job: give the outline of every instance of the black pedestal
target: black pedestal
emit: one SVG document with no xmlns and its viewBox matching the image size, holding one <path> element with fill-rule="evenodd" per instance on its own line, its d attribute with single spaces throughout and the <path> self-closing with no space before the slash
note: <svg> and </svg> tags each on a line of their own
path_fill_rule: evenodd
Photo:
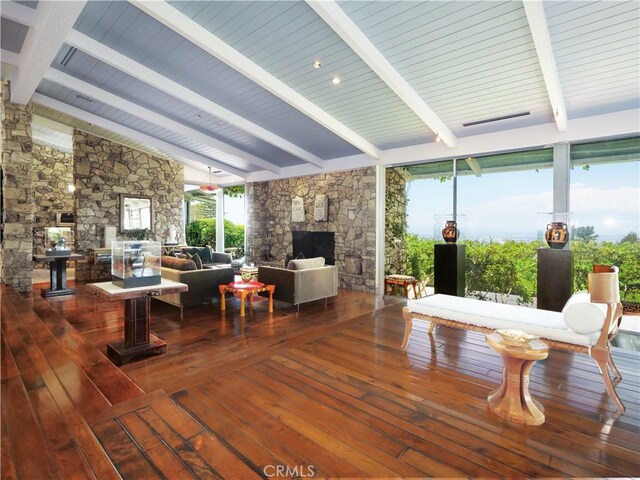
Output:
<svg viewBox="0 0 640 480">
<path fill-rule="evenodd" d="M 571 250 L 566 250 L 543 248 L 538 248 L 537 253 L 537 308 L 552 311 L 560 312 L 572 294 L 573 264 L 573 258 Z"/>
<path fill-rule="evenodd" d="M 45 298 L 73 294 L 75 294 L 76 288 L 67 288 L 67 263 L 69 256 L 68 254 L 64 256 L 55 257 L 55 260 L 49 263 L 50 269 L 50 284 L 51 288 L 41 290 L 41 296 Z"/>
<path fill-rule="evenodd" d="M 445 294 L 463 297 L 465 296 L 465 256 L 466 250 L 465 245 L 453 244 L 435 244 L 434 248 L 434 287 L 435 293 Z"/>
</svg>

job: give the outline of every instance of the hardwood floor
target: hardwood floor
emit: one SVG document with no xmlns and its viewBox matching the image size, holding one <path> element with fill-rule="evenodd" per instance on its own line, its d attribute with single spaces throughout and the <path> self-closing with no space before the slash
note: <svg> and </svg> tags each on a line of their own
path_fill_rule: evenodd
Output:
<svg viewBox="0 0 640 480">
<path fill-rule="evenodd" d="M 43 300 L 35 293 L 26 300 L 2 287 L 2 478 L 264 478 L 277 475 L 289 477 L 640 477 L 640 354 L 616 349 L 614 357 L 624 378 L 617 388 L 628 410 L 620 417 L 606 394 L 595 364 L 588 356 L 554 352 L 531 371 L 531 393 L 545 406 L 546 424 L 531 428 L 502 421 L 487 410 L 486 396 L 501 381 L 501 358 L 487 347 L 483 335 L 440 328 L 430 338 L 426 324 L 416 323 L 407 353 L 399 351 L 404 325 L 401 300 L 344 291 L 326 307 L 322 301 L 302 306 L 300 313 L 278 304 L 273 315 L 259 302 L 242 322 L 233 300 L 222 317 L 216 304 L 187 308 L 182 324 L 177 309 L 154 301 L 152 330 L 169 342 L 168 354 L 134 362 L 120 370 L 102 359 L 107 343 L 121 338 L 122 307 L 92 299 L 80 284 L 78 296 Z M 32 452 L 43 452 L 34 463 Z"/>
</svg>

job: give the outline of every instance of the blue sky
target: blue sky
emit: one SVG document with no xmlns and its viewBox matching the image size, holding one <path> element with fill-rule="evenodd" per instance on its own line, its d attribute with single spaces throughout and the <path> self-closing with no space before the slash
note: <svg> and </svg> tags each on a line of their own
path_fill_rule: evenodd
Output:
<svg viewBox="0 0 640 480">
<path fill-rule="evenodd" d="M 548 220 L 538 216 L 539 212 L 550 212 L 552 208 L 552 169 L 544 169 L 539 171 L 509 172 L 494 174 L 485 174 L 480 177 L 470 176 L 458 177 L 458 213 L 466 215 L 466 238 L 493 238 L 499 240 L 508 238 L 534 240 L 540 236 L 539 231 Z M 592 165 L 588 172 L 577 166 L 571 173 L 571 210 L 578 225 L 592 225 L 601 240 L 618 240 L 631 231 L 640 232 L 640 161 L 614 164 Z M 441 183 L 436 180 L 426 179 L 411 182 L 408 188 L 408 232 L 430 237 L 434 236 L 434 214 L 450 213 L 452 209 L 452 181 Z"/>
</svg>

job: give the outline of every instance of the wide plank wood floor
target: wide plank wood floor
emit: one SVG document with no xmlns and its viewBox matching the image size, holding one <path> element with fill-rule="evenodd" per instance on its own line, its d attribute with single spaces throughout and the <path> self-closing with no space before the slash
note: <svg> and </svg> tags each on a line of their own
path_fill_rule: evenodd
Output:
<svg viewBox="0 0 640 480">
<path fill-rule="evenodd" d="M 92 366 L 108 342 L 122 338 L 122 308 L 117 304 L 93 300 L 81 284 L 77 296 L 42 300 L 35 293 L 25 302 L 49 329 L 66 354 L 105 397 L 98 411 L 68 404 L 88 426 L 111 469 L 99 476 L 97 460 L 78 465 L 75 477 L 108 478 L 114 472 L 123 478 L 266 478 L 279 472 L 288 477 L 342 478 L 383 477 L 640 477 L 640 357 L 637 352 L 615 350 L 614 357 L 624 378 L 617 388 L 628 410 L 620 416 L 607 396 L 594 361 L 584 355 L 554 352 L 531 371 L 531 392 L 545 407 L 547 422 L 540 427 L 527 427 L 500 420 L 487 410 L 486 395 L 501 382 L 501 358 L 486 346 L 483 335 L 440 328 L 430 338 L 426 324 L 416 323 L 408 352 L 398 351 L 405 325 L 401 315 L 402 301 L 354 292 L 342 292 L 325 307 L 323 301 L 303 306 L 299 312 L 280 304 L 272 315 L 260 301 L 243 321 L 233 300 L 224 316 L 215 304 L 188 308 L 181 324 L 178 309 L 154 302 L 152 330 L 169 342 L 168 354 L 137 361 L 121 369 L 145 392 L 112 393 L 119 380 L 103 366 L 112 380 L 101 382 Z M 45 334 L 28 333 L 37 323 L 6 321 L 12 311 L 3 305 L 2 354 L 2 478 L 69 478 L 59 465 L 75 465 L 61 457 L 66 438 L 83 452 L 85 441 L 68 428 L 68 438 L 56 434 L 55 422 L 40 418 L 38 412 L 44 404 L 32 392 L 42 384 L 55 386 L 53 378 L 41 380 L 36 373 L 62 362 L 60 358 L 49 360 L 46 340 L 34 341 L 43 347 L 38 354 L 28 337 Z M 39 434 L 32 442 L 48 453 L 34 472 L 20 464 L 28 453 L 22 451 L 16 433 L 20 428 Z M 57 404 L 64 392 L 49 388 L 52 403 Z M 59 317 L 77 329 L 63 335 Z M 11 413 L 12 408 L 23 408 L 17 420 Z M 67 426 L 70 418 L 63 413 L 58 421 Z M 73 341 L 85 350 L 73 354 Z"/>
</svg>

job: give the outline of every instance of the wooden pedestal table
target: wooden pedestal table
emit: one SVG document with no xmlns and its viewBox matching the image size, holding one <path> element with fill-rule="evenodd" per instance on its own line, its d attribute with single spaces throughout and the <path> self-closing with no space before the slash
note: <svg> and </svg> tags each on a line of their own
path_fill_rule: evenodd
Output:
<svg viewBox="0 0 640 480">
<path fill-rule="evenodd" d="M 41 289 L 41 295 L 45 298 L 57 296 L 75 294 L 76 288 L 67 288 L 67 275 L 66 270 L 68 261 L 75 261 L 84 259 L 85 255 L 73 253 L 69 253 L 71 254 L 58 256 L 36 255 L 33 256 L 33 261 L 41 263 L 49 263 L 50 275 L 50 289 Z"/>
<path fill-rule="evenodd" d="M 88 288 L 93 291 L 95 296 L 103 297 L 110 301 L 119 301 L 124 300 L 124 341 L 107 345 L 107 356 L 115 364 L 119 366 L 127 363 L 134 357 L 146 355 L 157 355 L 167 352 L 167 342 L 150 333 L 150 301 L 151 297 L 188 291 L 188 285 L 168 280 L 162 279 L 161 283 L 157 285 L 124 289 L 115 285 L 111 282 L 107 282 L 88 284 Z"/>
<path fill-rule="evenodd" d="M 219 285 L 220 299 L 220 308 L 222 312 L 226 310 L 225 292 L 230 292 L 240 296 L 241 305 L 240 312 L 240 317 L 245 317 L 245 298 L 249 297 L 249 302 L 251 305 L 253 295 L 262 292 L 269 292 L 269 302 L 268 309 L 269 313 L 273 313 L 273 294 L 275 290 L 275 285 L 266 285 L 261 282 L 233 282 L 232 283 Z"/>
<path fill-rule="evenodd" d="M 549 349 L 547 344 L 523 332 L 509 331 L 501 334 L 499 330 L 486 336 L 487 343 L 491 348 L 502 356 L 504 364 L 502 385 L 488 396 L 489 409 L 496 415 L 509 421 L 530 425 L 540 425 L 545 422 L 544 407 L 529 394 L 529 373 L 536 361 L 547 358 Z"/>
</svg>

